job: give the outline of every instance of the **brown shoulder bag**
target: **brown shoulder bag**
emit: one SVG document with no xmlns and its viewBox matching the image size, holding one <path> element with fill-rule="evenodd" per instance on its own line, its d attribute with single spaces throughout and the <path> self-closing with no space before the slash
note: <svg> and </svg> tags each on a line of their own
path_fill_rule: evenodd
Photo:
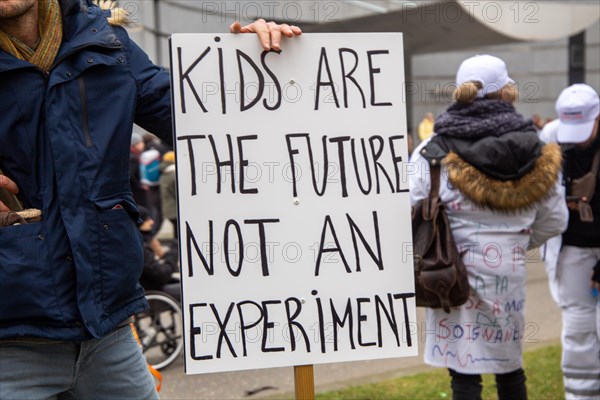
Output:
<svg viewBox="0 0 600 400">
<path fill-rule="evenodd" d="M 433 161 L 431 168 L 431 189 L 428 197 L 420 201 L 413 207 L 412 216 L 413 251 L 416 301 L 416 306 L 435 308 L 443 308 L 445 312 L 449 313 L 451 308 L 462 305 L 467 302 L 470 294 L 470 288 L 466 268 L 462 260 L 462 256 L 456 246 L 444 206 L 439 196 L 440 178 L 440 166 L 438 162 Z"/>
</svg>

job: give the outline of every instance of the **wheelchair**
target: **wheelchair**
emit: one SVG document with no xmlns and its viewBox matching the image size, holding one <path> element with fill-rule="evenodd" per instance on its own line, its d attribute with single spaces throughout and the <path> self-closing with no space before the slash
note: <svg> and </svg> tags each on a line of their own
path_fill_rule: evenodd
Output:
<svg viewBox="0 0 600 400">
<path fill-rule="evenodd" d="M 146 291 L 146 297 L 150 306 L 149 310 L 135 315 L 134 320 L 134 325 L 138 333 L 139 339 L 142 346 L 143 353 L 146 357 L 149 364 L 157 370 L 165 368 L 174 362 L 183 350 L 183 343 L 182 311 L 179 302 L 171 296 L 165 293 L 158 291 Z"/>
</svg>

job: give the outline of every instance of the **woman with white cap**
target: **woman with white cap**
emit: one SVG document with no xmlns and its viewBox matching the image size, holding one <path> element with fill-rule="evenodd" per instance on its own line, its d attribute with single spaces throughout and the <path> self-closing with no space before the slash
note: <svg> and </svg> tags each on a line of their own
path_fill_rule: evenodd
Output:
<svg viewBox="0 0 600 400">
<path fill-rule="evenodd" d="M 425 359 L 427 364 L 449 368 L 454 399 L 481 399 L 481 373 L 495 373 L 499 399 L 527 399 L 524 371 L 522 367 L 522 345 L 526 332 L 524 316 L 525 284 L 525 252 L 529 248 L 537 246 L 566 229 L 567 213 L 559 180 L 562 153 L 557 145 L 544 145 L 538 138 L 534 126 L 517 113 L 513 105 L 518 95 L 514 82 L 510 79 L 504 62 L 497 57 L 483 55 L 466 59 L 459 67 L 454 102 L 436 121 L 433 138 L 419 145 L 412 158 L 422 171 L 428 171 L 430 161 L 442 162 L 442 170 L 439 194 L 446 209 L 454 237 L 468 272 L 471 294 L 467 303 L 446 313 L 441 309 L 427 309 Z M 411 175 L 411 200 L 413 204 L 429 195 L 431 183 L 429 174 Z"/>
</svg>

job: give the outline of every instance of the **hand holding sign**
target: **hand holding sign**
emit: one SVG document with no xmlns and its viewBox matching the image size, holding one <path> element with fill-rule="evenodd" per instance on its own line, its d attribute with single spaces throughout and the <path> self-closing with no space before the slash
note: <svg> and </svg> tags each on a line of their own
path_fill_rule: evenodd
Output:
<svg viewBox="0 0 600 400">
<path fill-rule="evenodd" d="M 271 50 L 280 51 L 281 49 L 281 38 L 282 34 L 289 38 L 301 35 L 302 31 L 299 27 L 286 24 L 278 24 L 274 22 L 267 22 L 263 19 L 260 19 L 250 24 L 242 27 L 238 21 L 234 22 L 230 27 L 230 33 L 256 33 L 259 37 L 263 49 L 267 51 Z"/>
</svg>

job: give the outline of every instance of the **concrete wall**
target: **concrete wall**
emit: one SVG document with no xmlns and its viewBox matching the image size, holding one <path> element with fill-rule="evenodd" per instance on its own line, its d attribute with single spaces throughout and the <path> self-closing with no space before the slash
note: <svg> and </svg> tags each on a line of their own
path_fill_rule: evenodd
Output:
<svg viewBox="0 0 600 400">
<path fill-rule="evenodd" d="M 451 91 L 454 83 L 456 71 L 462 60 L 476 54 L 490 54 L 500 57 L 507 63 L 509 74 L 518 84 L 520 92 L 520 100 L 516 107 L 526 118 L 538 113 L 543 118 L 555 118 L 554 104 L 557 97 L 568 84 L 568 39 L 558 40 L 559 41 L 526 43 L 482 47 L 466 51 L 417 55 L 412 58 L 412 83 L 407 91 L 414 91 L 412 121 L 415 126 L 426 112 L 433 112 L 435 116 L 444 111 L 451 101 Z M 585 60 L 586 82 L 600 92 L 600 23 L 597 23 L 586 30 L 586 55 Z"/>
<path fill-rule="evenodd" d="M 120 0 L 120 6 L 131 11 L 133 15 L 134 24 L 130 30 L 132 36 L 148 53 L 153 60 L 163 65 L 168 65 L 168 40 L 164 37 L 160 38 L 158 51 L 154 34 L 148 30 L 158 30 L 165 33 L 214 32 L 228 32 L 229 25 L 237 19 L 243 23 L 249 23 L 260 17 L 270 20 L 286 20 L 293 24 L 333 22 L 341 18 L 351 18 L 358 17 L 371 13 L 368 8 L 359 7 L 343 1 L 292 0 L 274 1 L 228 0 L 211 1 L 197 0 L 158 0 L 158 14 L 160 18 L 155 18 L 156 0 Z M 394 1 L 373 1 L 380 7 L 384 6 L 391 8 L 397 7 Z M 396 7 L 389 7 L 389 2 Z"/>
<path fill-rule="evenodd" d="M 412 71 L 407 92 L 414 94 L 408 97 L 409 129 L 414 128 L 426 112 L 440 113 L 450 104 L 455 73 L 461 61 L 473 55 L 489 53 L 498 56 L 506 61 L 511 76 L 519 85 L 521 96 L 517 109 L 527 117 L 537 113 L 544 118 L 555 118 L 554 102 L 561 90 L 568 85 L 568 39 L 556 41 L 512 44 L 477 48 L 466 51 L 416 55 L 412 58 L 407 69 Z M 164 0 L 158 1 L 158 14 L 155 14 L 156 4 L 155 0 L 121 0 L 120 5 L 130 11 L 134 23 L 130 29 L 131 36 L 149 55 L 151 60 L 168 67 L 168 38 L 163 36 L 156 40 L 155 30 L 166 33 L 189 32 L 227 32 L 230 24 L 235 20 L 250 22 L 260 13 L 267 19 L 279 19 L 286 18 L 300 25 L 304 22 L 327 22 L 337 19 L 361 16 L 369 13 L 362 2 L 360 7 L 347 2 L 306 0 L 262 1 L 228 1 Z M 600 22 L 586 30 L 586 81 L 600 92 Z M 398 7 L 399 2 L 389 0 L 371 1 L 373 6 L 392 9 Z"/>
</svg>

